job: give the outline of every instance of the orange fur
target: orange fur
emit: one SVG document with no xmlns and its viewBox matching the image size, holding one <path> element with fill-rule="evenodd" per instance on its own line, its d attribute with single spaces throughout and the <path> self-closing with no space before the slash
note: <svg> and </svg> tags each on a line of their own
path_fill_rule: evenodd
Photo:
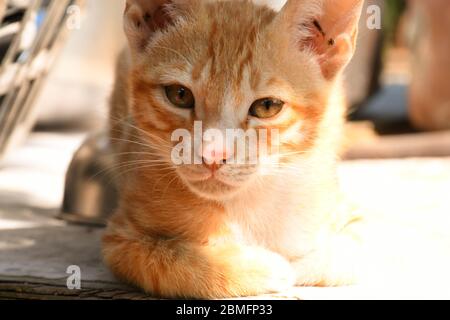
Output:
<svg viewBox="0 0 450 320">
<path fill-rule="evenodd" d="M 103 239 L 105 260 L 117 276 L 156 295 L 167 297 L 215 298 L 251 295 L 286 289 L 295 284 L 334 285 L 349 282 L 354 275 L 341 264 L 352 266 L 353 262 L 338 258 L 335 238 L 346 238 L 344 226 L 354 218 L 340 205 L 336 177 L 337 152 L 343 121 L 343 104 L 340 75 L 354 49 L 354 43 L 347 40 L 346 34 L 354 39 L 361 1 L 344 0 L 341 8 L 345 14 L 335 12 L 332 1 L 291 0 L 280 13 L 248 1 L 128 0 L 125 23 L 130 46 L 121 57 L 118 67 L 116 84 L 111 105 L 111 138 L 116 151 L 118 168 L 125 169 L 119 180 L 121 197 L 120 205 Z M 277 166 L 253 166 L 223 165 L 217 172 L 218 179 L 194 180 L 194 176 L 206 173 L 202 165 L 173 166 L 170 157 L 172 131 L 182 128 L 192 131 L 194 122 L 200 120 L 206 128 L 279 128 L 281 140 Z M 182 114 L 164 99 L 163 85 L 181 84 L 191 89 L 196 99 L 196 109 Z M 249 119 L 248 110 L 253 102 L 264 97 L 273 97 L 286 102 L 281 115 L 269 120 Z M 317 18 L 337 40 L 334 48 L 329 48 L 310 34 L 312 18 Z M 345 21 L 344 27 L 339 22 L 341 16 Z"/>
</svg>

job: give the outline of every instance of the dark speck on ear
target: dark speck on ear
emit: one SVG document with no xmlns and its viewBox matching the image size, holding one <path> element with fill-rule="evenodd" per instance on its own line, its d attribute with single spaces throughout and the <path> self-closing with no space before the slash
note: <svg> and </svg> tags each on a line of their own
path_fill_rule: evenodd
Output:
<svg viewBox="0 0 450 320">
<path fill-rule="evenodd" d="M 325 37 L 326 34 L 320 24 L 317 20 L 314 20 L 313 23 L 316 28 L 322 35 L 323 36 Z"/>
</svg>

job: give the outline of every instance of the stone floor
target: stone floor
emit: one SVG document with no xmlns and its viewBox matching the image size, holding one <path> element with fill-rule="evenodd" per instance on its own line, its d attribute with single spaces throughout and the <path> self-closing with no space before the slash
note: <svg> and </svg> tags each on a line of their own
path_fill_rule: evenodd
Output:
<svg viewBox="0 0 450 320">
<path fill-rule="evenodd" d="M 39 132 L 32 134 L 26 144 L 0 163 L 0 298 L 63 299 L 83 298 L 88 299 L 149 299 L 145 295 L 116 281 L 101 263 L 99 240 L 103 229 L 72 225 L 58 219 L 59 209 L 63 193 L 64 175 L 73 153 L 84 138 L 84 134 L 64 134 Z M 450 288 L 447 274 L 450 267 L 450 158 L 411 158 L 400 160 L 363 160 L 344 162 L 340 168 L 342 189 L 352 201 L 365 208 L 383 227 L 382 232 L 376 231 L 374 247 L 380 245 L 375 251 L 383 251 L 386 261 L 393 261 L 382 274 L 383 280 L 377 285 L 336 288 L 294 288 L 287 292 L 259 297 L 263 299 L 331 299 L 450 298 Z M 82 290 L 69 290 L 66 284 L 68 267 L 74 265 L 81 267 Z"/>
</svg>

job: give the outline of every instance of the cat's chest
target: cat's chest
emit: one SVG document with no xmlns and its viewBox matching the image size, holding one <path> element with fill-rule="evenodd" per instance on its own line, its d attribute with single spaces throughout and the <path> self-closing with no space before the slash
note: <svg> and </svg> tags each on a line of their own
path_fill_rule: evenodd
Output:
<svg viewBox="0 0 450 320">
<path fill-rule="evenodd" d="M 263 197 L 256 199 L 245 199 L 227 204 L 225 207 L 227 216 L 226 223 L 234 239 L 244 244 L 262 246 L 287 255 L 295 256 L 309 250 L 311 245 L 311 226 L 301 204 L 302 201 L 297 194 L 285 193 L 270 197 Z"/>
</svg>

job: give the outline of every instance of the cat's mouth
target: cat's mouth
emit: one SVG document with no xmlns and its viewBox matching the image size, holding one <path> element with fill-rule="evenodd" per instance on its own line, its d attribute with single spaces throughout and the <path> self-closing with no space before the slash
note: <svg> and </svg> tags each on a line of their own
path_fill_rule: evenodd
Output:
<svg viewBox="0 0 450 320">
<path fill-rule="evenodd" d="M 219 200 L 232 197 L 241 189 L 242 185 L 239 181 L 233 181 L 221 172 L 212 172 L 209 170 L 201 170 L 197 168 L 196 170 L 179 170 L 178 172 L 184 182 L 189 188 L 193 192 L 202 197 L 214 200 Z"/>
<path fill-rule="evenodd" d="M 225 187 L 227 187 L 225 186 L 237 188 L 239 186 L 227 181 L 224 179 L 218 174 L 209 172 L 201 176 L 195 175 L 197 176 L 189 177 L 187 178 L 188 182 L 195 185 L 214 184 Z"/>
<path fill-rule="evenodd" d="M 205 180 L 186 180 L 186 183 L 190 189 L 192 191 L 202 197 L 212 200 L 219 200 L 232 197 L 233 195 L 237 194 L 239 188 L 228 184 L 218 179 L 217 177 L 212 176 Z"/>
</svg>

